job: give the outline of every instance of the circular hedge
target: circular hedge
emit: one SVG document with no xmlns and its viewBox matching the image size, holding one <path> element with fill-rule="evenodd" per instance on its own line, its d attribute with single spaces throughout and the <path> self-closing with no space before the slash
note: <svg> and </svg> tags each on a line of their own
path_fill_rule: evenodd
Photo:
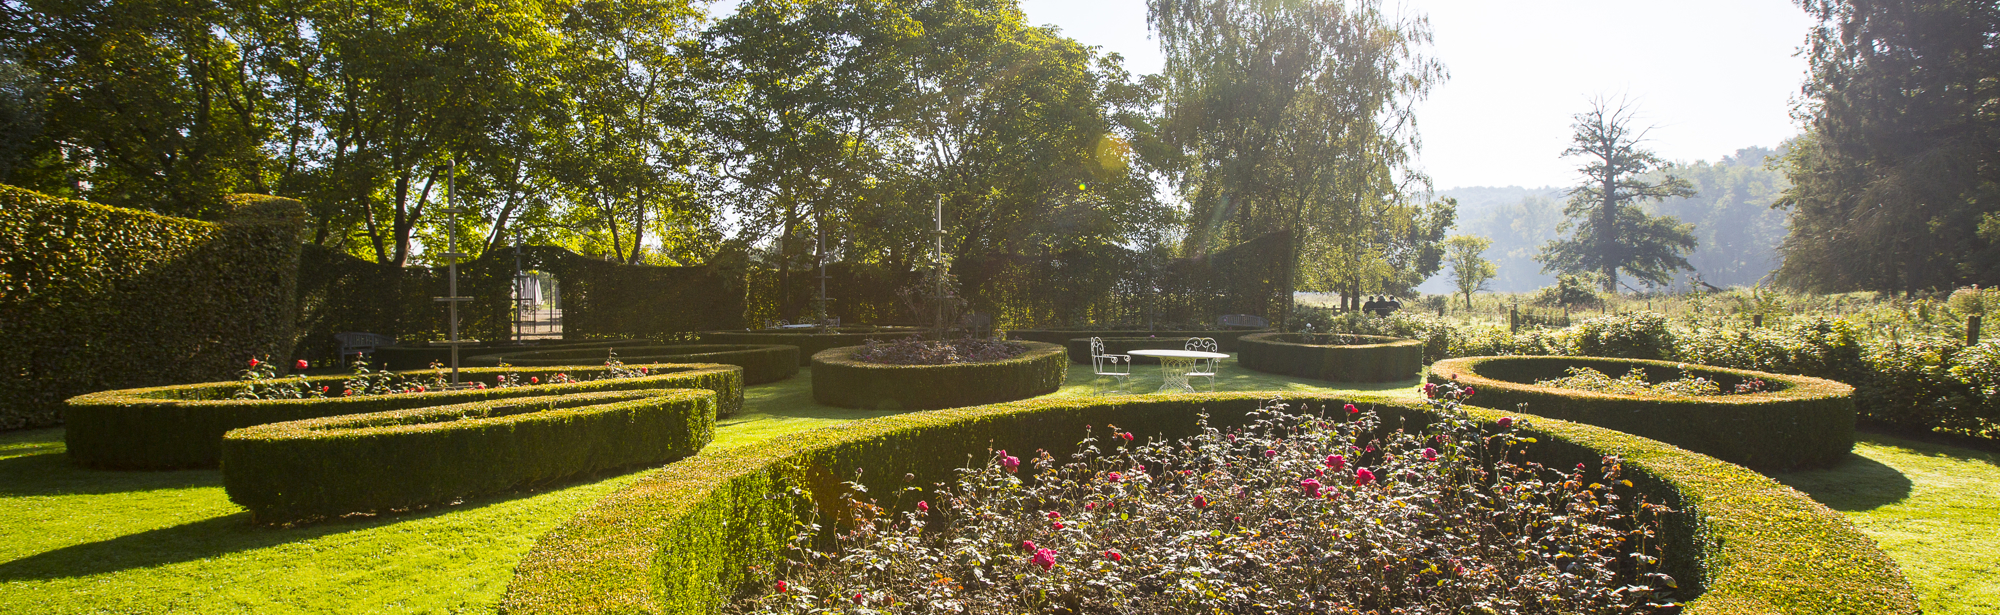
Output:
<svg viewBox="0 0 2000 615">
<path fill-rule="evenodd" d="M 839 327 L 823 329 L 808 329 L 794 332 L 779 330 L 701 332 L 700 338 L 703 343 L 758 345 L 791 345 L 799 348 L 798 366 L 809 366 L 813 356 L 826 349 L 861 345 L 868 340 L 890 340 L 917 336 L 920 331 L 913 327 Z"/>
<path fill-rule="evenodd" d="M 999 361 L 942 365 L 891 365 L 856 361 L 852 357 L 859 347 L 832 348 L 813 355 L 813 391 L 816 402 L 832 406 L 867 409 L 940 409 L 1023 399 L 1054 392 L 1067 380 L 1068 364 L 1064 347 L 1036 342 L 1020 342 L 1029 347 L 1022 355 Z"/>
<path fill-rule="evenodd" d="M 341 415 L 372 413 L 497 399 L 606 391 L 657 389 L 709 389 L 718 395 L 718 416 L 732 416 L 742 405 L 742 369 L 732 365 L 708 364 L 627 365 L 651 370 L 643 377 L 549 384 L 380 395 L 294 399 L 240 400 L 231 397 L 245 385 L 241 382 L 220 382 L 106 391 L 74 397 L 67 401 L 65 441 L 71 461 L 87 467 L 111 469 L 167 469 L 216 467 L 221 439 L 230 430 L 264 424 Z M 507 375 L 548 380 L 559 372 L 586 379 L 606 371 L 602 366 L 543 368 L 472 368 L 460 370 L 464 382 L 493 382 L 496 377 Z M 318 376 L 305 379 L 314 386 L 340 387 L 350 376 Z M 414 374 L 430 375 L 432 370 L 420 370 Z"/>
<path fill-rule="evenodd" d="M 997 447 L 1013 450 L 1045 449 L 1060 460 L 1073 452 L 1085 425 L 1108 425 L 1175 439 L 1195 433 L 1202 413 L 1217 428 L 1243 424 L 1269 393 L 1250 392 L 1094 398 L 1052 398 L 877 418 L 803 433 L 759 445 L 707 452 L 655 471 L 546 534 L 519 564 L 499 611 L 513 615 L 572 613 L 716 613 L 735 597 L 767 588 L 761 572 L 782 562 L 808 493 L 820 493 L 821 519 L 839 519 L 840 482 L 857 477 L 874 494 L 953 480 L 955 469 Z M 1659 539 L 1665 542 L 1664 570 L 1679 581 L 1689 614 L 1913 615 L 1920 609 L 1900 568 L 1841 515 L 1761 474 L 1662 443 L 1595 427 L 1551 419 L 1517 422 L 1516 431 L 1535 437 L 1528 455 L 1554 468 L 1583 463 L 1600 470 L 1603 456 L 1620 457 L 1627 476 L 1651 503 L 1669 505 Z M 1436 417 L 1416 402 L 1308 394 L 1286 396 L 1292 407 L 1334 408 L 1347 401 L 1375 405 L 1387 424 L 1426 423 Z M 1470 407 L 1471 415 L 1492 422 L 1503 413 Z"/>
<path fill-rule="evenodd" d="M 608 351 L 615 351 L 619 360 L 624 363 L 710 363 L 736 365 L 744 369 L 745 386 L 779 381 L 791 378 L 799 372 L 798 347 L 788 345 L 730 344 L 683 344 L 679 345 L 639 345 L 578 349 L 536 350 L 526 349 L 522 352 L 486 354 L 462 359 L 462 364 L 478 367 L 496 367 L 503 362 L 516 366 L 600 365 L 608 358 Z"/>
<path fill-rule="evenodd" d="M 1149 349 L 1182 350 L 1186 347 L 1187 337 L 1154 337 L 1140 336 L 1132 337 L 1100 338 L 1104 343 L 1106 354 L 1128 354 L 1130 350 Z M 1092 365 L 1090 337 L 1082 337 L 1063 341 L 1071 362 L 1082 365 Z M 1136 364 L 1158 364 L 1160 359 L 1154 357 L 1140 356 L 1131 356 L 1132 362 Z"/>
<path fill-rule="evenodd" d="M 1058 344 L 1067 344 L 1071 339 L 1097 337 L 1108 340 L 1114 338 L 1171 339 L 1183 344 L 1187 338 L 1199 337 L 1214 338 L 1222 352 L 1238 352 L 1238 339 L 1244 336 L 1269 331 L 1240 329 L 1222 330 L 1098 330 L 1076 329 L 1023 329 L 1008 331 L 1008 339 Z M 1086 344 L 1081 363 L 1090 363 Z M 1183 349 L 1179 344 L 1168 349 Z"/>
<path fill-rule="evenodd" d="M 234 430 L 225 435 L 221 444 L 223 486 L 232 501 L 251 510 L 254 523 L 284 523 L 361 512 L 396 510 L 530 487 L 612 469 L 671 461 L 696 453 L 712 439 L 716 415 L 716 393 L 700 389 L 655 389 L 492 400 L 444 406 L 273 423 Z"/>
<path fill-rule="evenodd" d="M 451 346 L 443 344 L 418 344 L 414 345 L 395 345 L 378 347 L 369 357 L 373 366 L 380 369 L 395 370 L 409 370 L 428 369 L 433 362 L 449 366 Z M 539 341 L 518 343 L 506 342 L 471 344 L 460 346 L 461 367 L 465 365 L 466 358 L 473 355 L 566 349 L 601 348 L 616 346 L 647 344 L 645 340 L 627 339 L 568 341 Z"/>
<path fill-rule="evenodd" d="M 1239 342 L 1240 349 L 1238 361 L 1243 367 L 1257 371 L 1337 382 L 1393 382 L 1419 376 L 1423 368 L 1423 342 L 1392 337 L 1359 335 L 1319 335 L 1318 340 L 1343 339 L 1359 343 L 1336 344 L 1312 343 L 1299 333 L 1261 333 L 1243 337 Z"/>
<path fill-rule="evenodd" d="M 1456 380 L 1475 389 L 1471 403 L 1490 408 L 1513 409 L 1524 402 L 1528 413 L 1600 426 L 1658 440 L 1763 471 L 1834 465 L 1848 454 L 1854 444 L 1856 415 L 1850 385 L 1825 379 L 1639 359 L 1549 356 L 1505 356 L 1450 359 L 1433 364 L 1428 378 L 1433 382 Z M 1616 378 L 1635 368 L 1643 369 L 1650 383 L 1676 379 L 1683 373 L 1716 381 L 1725 391 L 1750 378 L 1765 380 L 1773 389 L 1763 393 L 1675 398 L 1643 397 L 1537 386 L 1534 381 L 1565 377 L 1570 367 L 1587 367 Z"/>
</svg>

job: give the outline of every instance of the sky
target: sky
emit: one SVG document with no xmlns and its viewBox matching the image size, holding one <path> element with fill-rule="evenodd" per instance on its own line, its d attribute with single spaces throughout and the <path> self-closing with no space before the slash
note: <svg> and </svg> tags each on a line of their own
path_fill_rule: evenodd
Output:
<svg viewBox="0 0 2000 615">
<path fill-rule="evenodd" d="M 1670 161 L 1715 160 L 1749 146 L 1773 147 L 1800 132 L 1790 115 L 1792 101 L 1806 75 L 1806 61 L 1795 55 L 1813 22 L 1789 0 L 1565 0 L 1522 2 L 1491 0 L 1408 0 L 1389 9 L 1429 17 L 1434 39 L 1430 53 L 1442 61 L 1451 77 L 1418 106 L 1417 120 L 1423 144 L 1418 163 L 1440 190 L 1471 186 L 1565 186 L 1577 184 L 1579 160 L 1560 157 L 1568 142 L 1573 115 L 1588 110 L 1594 98 L 1627 101 L 1636 108 L 1639 125 L 1650 126 L 1646 146 Z M 1057 26 L 1065 36 L 1124 56 L 1133 73 L 1158 73 L 1163 60 L 1146 24 L 1145 0 L 1020 0 L 1029 22 Z"/>
</svg>

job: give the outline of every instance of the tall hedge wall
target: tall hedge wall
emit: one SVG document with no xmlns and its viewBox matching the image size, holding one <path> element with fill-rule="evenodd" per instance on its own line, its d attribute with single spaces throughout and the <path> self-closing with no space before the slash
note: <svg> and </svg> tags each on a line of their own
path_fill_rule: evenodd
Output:
<svg viewBox="0 0 2000 615">
<path fill-rule="evenodd" d="M 1423 369 L 1423 343 L 1413 340 L 1376 336 L 1347 335 L 1352 344 L 1320 344 L 1325 338 L 1307 339 L 1299 334 L 1279 333 L 1260 333 L 1239 339 L 1239 361 L 1244 367 L 1258 371 L 1338 382 L 1390 382 L 1418 377 Z"/>
<path fill-rule="evenodd" d="M 843 482 L 865 467 L 860 480 L 876 493 L 952 480 L 954 470 L 993 447 L 1015 450 L 1045 449 L 1060 458 L 1073 450 L 1083 426 L 1112 424 L 1144 434 L 1175 438 L 1193 434 L 1199 412 L 1219 426 L 1240 425 L 1268 392 L 1045 399 L 886 417 L 813 431 L 761 445 L 707 453 L 670 465 L 602 501 L 544 537 L 517 567 L 500 611 L 511 615 L 598 613 L 714 613 L 735 596 L 762 588 L 765 581 L 752 567 L 768 568 L 781 561 L 804 492 L 832 506 Z M 1652 440 L 1558 420 L 1532 419 L 1517 428 L 1538 438 L 1528 452 L 1548 465 L 1600 465 L 1602 456 L 1619 456 L 1634 483 L 1651 501 L 1676 508 L 1664 530 L 1667 570 L 1692 594 L 1685 612 L 1694 615 L 1917 614 L 1915 595 L 1894 562 L 1839 514 L 1760 474 Z M 1434 419 L 1428 410 L 1408 402 L 1356 399 L 1385 411 L 1392 426 L 1399 417 L 1420 424 Z M 1316 409 L 1349 401 L 1333 396 L 1303 395 L 1287 399 Z M 1490 422 L 1504 413 L 1475 408 L 1469 412 Z"/>
<path fill-rule="evenodd" d="M 743 331 L 713 331 L 700 334 L 700 342 L 711 344 L 761 345 L 791 345 L 799 348 L 799 366 L 809 366 L 813 356 L 827 349 L 862 345 L 869 340 L 890 340 L 911 337 L 919 334 L 917 329 L 906 327 L 840 327 L 827 332 L 812 331 L 792 332 L 773 330 Z"/>
<path fill-rule="evenodd" d="M 351 397 L 262 400 L 229 399 L 243 385 L 227 382 L 107 391 L 83 395 L 69 400 L 65 438 L 70 459 L 82 466 L 109 469 L 163 469 L 213 467 L 219 462 L 221 439 L 230 430 L 264 424 L 341 415 L 361 414 L 499 399 L 591 392 L 654 389 L 708 389 L 718 394 L 718 415 L 730 416 L 740 409 L 742 401 L 741 367 L 711 364 L 628 365 L 652 370 L 649 376 L 568 383 Z M 574 377 L 590 377 L 603 372 L 605 368 L 479 368 L 460 370 L 465 382 L 493 382 L 496 377 L 511 374 L 548 381 L 553 374 L 566 373 Z M 307 379 L 313 384 L 340 388 L 346 376 L 324 376 Z"/>
<path fill-rule="evenodd" d="M 223 436 L 221 451 L 222 482 L 231 500 L 251 510 L 254 523 L 284 523 L 353 513 L 402 509 L 539 485 L 632 465 L 667 462 L 695 454 L 712 439 L 716 414 L 716 394 L 704 389 L 655 389 L 492 400 L 444 406 L 273 423 L 234 430 Z"/>
<path fill-rule="evenodd" d="M 1587 357 L 1513 357 L 1471 357 L 1441 361 L 1432 366 L 1428 379 L 1441 383 L 1452 379 L 1475 388 L 1480 404 L 1508 409 L 1524 403 L 1529 413 L 1595 425 L 1659 440 L 1725 460 L 1765 471 L 1834 465 L 1851 451 L 1855 438 L 1854 387 L 1823 379 L 1657 361 Z M 1683 373 L 1715 380 L 1726 390 L 1750 378 L 1762 379 L 1775 388 L 1766 393 L 1679 398 L 1650 398 L 1537 386 L 1534 381 L 1564 377 L 1568 367 L 1589 367 L 1616 378 L 1637 367 L 1655 382 L 1680 378 Z"/>
<path fill-rule="evenodd" d="M 0 430 L 59 424 L 64 399 L 91 391 L 227 378 L 250 356 L 289 354 L 292 338 L 293 302 L 305 211 L 296 200 L 237 194 L 226 198 L 231 214 L 217 223 L 191 220 L 58 198 L 0 184 L 0 328 L 7 350 L 0 353 Z"/>
<path fill-rule="evenodd" d="M 1017 400 L 1055 392 L 1065 383 L 1068 371 L 1067 351 L 1063 346 L 1023 341 L 1029 350 L 1016 357 L 999 361 L 942 365 L 896 365 L 861 362 L 852 357 L 859 347 L 832 348 L 813 355 L 813 393 L 816 402 L 832 406 L 867 409 L 938 409 Z"/>
<path fill-rule="evenodd" d="M 531 347 L 513 349 L 461 359 L 463 365 L 483 367 L 499 366 L 503 361 L 509 365 L 543 367 L 565 365 L 584 365 L 603 364 L 615 351 L 619 360 L 626 363 L 713 363 L 733 365 L 743 368 L 745 386 L 781 381 L 795 376 L 799 372 L 798 347 L 789 345 L 710 344 L 648 345 L 642 344 L 603 345 L 587 348 L 538 349 Z"/>
</svg>

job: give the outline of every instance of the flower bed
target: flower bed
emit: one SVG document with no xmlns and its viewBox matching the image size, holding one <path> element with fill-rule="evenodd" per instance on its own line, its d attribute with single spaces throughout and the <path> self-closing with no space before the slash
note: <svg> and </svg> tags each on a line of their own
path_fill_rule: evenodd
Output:
<svg viewBox="0 0 2000 615">
<path fill-rule="evenodd" d="M 601 349 L 615 347 L 644 345 L 650 343 L 643 340 L 629 339 L 536 342 L 524 343 L 486 343 L 460 346 L 461 366 L 468 366 L 467 358 L 476 355 L 522 353 L 527 352 L 572 349 Z M 414 370 L 425 369 L 434 364 L 449 364 L 451 349 L 449 345 L 416 344 L 379 347 L 367 357 L 372 363 L 385 369 L 396 370 Z"/>
<path fill-rule="evenodd" d="M 914 337 L 920 333 L 914 327 L 840 327 L 821 330 L 810 329 L 794 332 L 779 330 L 701 332 L 700 338 L 703 343 L 722 344 L 791 345 L 799 348 L 799 366 L 811 365 L 812 356 L 827 349 L 862 345 L 866 340 L 887 340 Z"/>
<path fill-rule="evenodd" d="M 1154 337 L 1140 336 L 1130 337 L 1100 338 L 1105 346 L 1104 352 L 1110 354 L 1128 354 L 1131 350 L 1148 349 L 1184 350 L 1188 337 Z M 1063 342 L 1071 362 L 1082 365 L 1093 364 L 1090 337 L 1068 339 Z M 1159 358 L 1143 356 L 1132 356 L 1131 361 L 1136 364 L 1158 364 Z"/>
<path fill-rule="evenodd" d="M 1391 382 L 1417 377 L 1423 369 L 1423 344 L 1415 340 L 1363 335 L 1306 335 L 1290 333 L 1263 333 L 1242 337 L 1238 362 L 1247 369 L 1338 382 Z"/>
<path fill-rule="evenodd" d="M 744 368 L 744 382 L 746 386 L 781 381 L 796 376 L 800 366 L 798 359 L 799 348 L 788 345 L 718 344 L 648 345 L 549 350 L 522 349 L 514 352 L 500 352 L 464 358 L 461 364 L 478 367 L 498 367 L 502 362 L 514 366 L 531 366 L 594 365 L 603 363 L 611 351 L 619 361 L 641 363 L 712 363 L 734 365 Z"/>
<path fill-rule="evenodd" d="M 1240 329 L 1222 330 L 1099 330 L 1077 329 L 1024 329 L 1007 331 L 1008 339 L 1031 341 L 1055 344 L 1067 344 L 1071 339 L 1097 337 L 1109 340 L 1115 338 L 1128 338 L 1174 340 L 1181 344 L 1190 337 L 1205 337 L 1215 339 L 1222 352 L 1238 352 L 1238 339 L 1244 336 L 1269 331 Z M 1072 352 L 1072 360 L 1080 364 L 1090 364 L 1087 344 L 1080 360 Z M 1169 349 L 1182 349 L 1181 345 L 1176 344 Z"/>
<path fill-rule="evenodd" d="M 891 365 L 945 365 L 1002 361 L 1014 358 L 1026 352 L 1027 346 L 1022 342 L 967 337 L 950 340 L 927 340 L 916 338 L 908 338 L 886 341 L 869 340 L 848 356 L 854 360 L 867 363 Z"/>
<path fill-rule="evenodd" d="M 1432 366 L 1429 377 L 1433 384 L 1453 380 L 1475 388 L 1481 405 L 1508 408 L 1525 403 L 1528 413 L 1591 424 L 1652 438 L 1763 471 L 1832 465 L 1845 457 L 1853 447 L 1855 422 L 1852 386 L 1823 379 L 1646 360 L 1587 357 L 1472 357 L 1441 361 Z M 1586 367 L 1606 373 L 1626 373 L 1635 367 L 1644 370 L 1649 381 L 1662 382 L 1686 375 L 1703 377 L 1727 391 L 1752 379 L 1768 383 L 1764 392 L 1716 396 L 1672 397 L 1626 395 L 1541 386 L 1533 382 L 1565 377 L 1573 367 Z"/>
<path fill-rule="evenodd" d="M 875 409 L 938 409 L 1024 399 L 1057 391 L 1066 380 L 1068 366 L 1062 346 L 1022 341 L 1029 349 L 1017 357 L 1000 361 L 938 365 L 891 365 L 858 361 L 852 357 L 861 347 L 832 348 L 813 357 L 813 398 L 821 404 L 852 408 Z"/>
<path fill-rule="evenodd" d="M 732 416 L 742 404 L 742 369 L 735 366 L 711 364 L 623 365 L 627 370 L 647 369 L 651 373 L 637 377 L 588 380 L 611 369 L 606 367 L 520 368 L 474 368 L 460 370 L 465 382 L 495 382 L 503 377 L 532 383 L 520 386 L 428 391 L 383 395 L 313 397 L 298 399 L 231 399 L 248 385 L 242 382 L 222 382 L 107 391 L 74 397 L 67 402 L 65 439 L 71 460 L 83 466 L 111 469 L 163 469 L 213 467 L 219 462 L 219 446 L 224 434 L 233 429 L 293 420 L 409 409 L 507 398 L 624 390 L 691 388 L 713 390 L 718 396 L 718 416 Z M 348 376 L 321 376 L 302 379 L 307 384 L 332 387 L 346 384 Z M 561 374 L 580 381 L 558 382 Z"/>
<path fill-rule="evenodd" d="M 952 468 L 985 456 L 995 444 L 1016 451 L 1043 449 L 1059 460 L 1074 451 L 1074 436 L 1088 425 L 1118 425 L 1150 436 L 1183 437 L 1196 433 L 1197 414 L 1205 411 L 1216 426 L 1239 426 L 1263 401 L 1259 392 L 1084 399 L 1055 398 L 887 417 L 809 432 L 760 446 L 717 451 L 677 462 L 602 501 L 546 536 L 519 564 L 500 611 L 517 615 L 551 613 L 714 613 L 734 598 L 765 590 L 794 530 L 804 493 L 821 503 L 837 504 L 842 480 L 865 468 L 859 482 L 884 499 L 903 487 L 955 480 Z M 1651 440 L 1558 420 L 1532 420 L 1516 426 L 1532 458 L 1552 468 L 1585 463 L 1589 472 L 1602 472 L 1601 457 L 1617 456 L 1638 493 L 1680 511 L 1663 520 L 1664 571 L 1678 580 L 1689 614 L 1917 614 L 1915 597 L 1895 564 L 1837 513 L 1762 475 Z M 1418 427 L 1436 417 L 1414 403 L 1359 400 L 1384 413 L 1388 425 L 1406 419 Z M 1306 395 L 1288 399 L 1308 407 L 1339 406 L 1344 398 Z M 1467 412 L 1489 426 L 1506 414 L 1474 407 Z M 1008 554 L 1025 567 L 1025 556 Z"/>
<path fill-rule="evenodd" d="M 460 498 L 501 492 L 639 464 L 667 462 L 694 454 L 712 439 L 716 414 L 716 393 L 701 389 L 658 389 L 502 399 L 443 406 L 272 423 L 229 431 L 220 443 L 223 484 L 231 500 L 251 510 L 254 523 L 282 523 L 451 502 Z"/>
</svg>

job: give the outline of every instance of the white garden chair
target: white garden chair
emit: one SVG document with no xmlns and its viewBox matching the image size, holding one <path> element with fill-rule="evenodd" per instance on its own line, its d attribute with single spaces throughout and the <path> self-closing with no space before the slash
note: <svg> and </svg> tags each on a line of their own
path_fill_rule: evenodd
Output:
<svg viewBox="0 0 2000 615">
<path fill-rule="evenodd" d="M 1187 375 L 1191 377 L 1205 377 L 1209 379 L 1211 393 L 1215 388 L 1215 380 L 1221 364 L 1221 359 L 1197 359 L 1192 369 Z M 1188 339 L 1184 346 L 1184 350 L 1212 352 L 1220 352 L 1218 343 L 1212 338 L 1196 337 Z"/>
<path fill-rule="evenodd" d="M 1132 359 L 1130 355 L 1120 354 L 1107 354 L 1102 339 L 1098 337 L 1090 337 L 1091 355 L 1095 375 L 1112 377 L 1117 381 L 1119 388 L 1109 392 L 1123 392 L 1122 388 L 1131 375 Z"/>
</svg>

